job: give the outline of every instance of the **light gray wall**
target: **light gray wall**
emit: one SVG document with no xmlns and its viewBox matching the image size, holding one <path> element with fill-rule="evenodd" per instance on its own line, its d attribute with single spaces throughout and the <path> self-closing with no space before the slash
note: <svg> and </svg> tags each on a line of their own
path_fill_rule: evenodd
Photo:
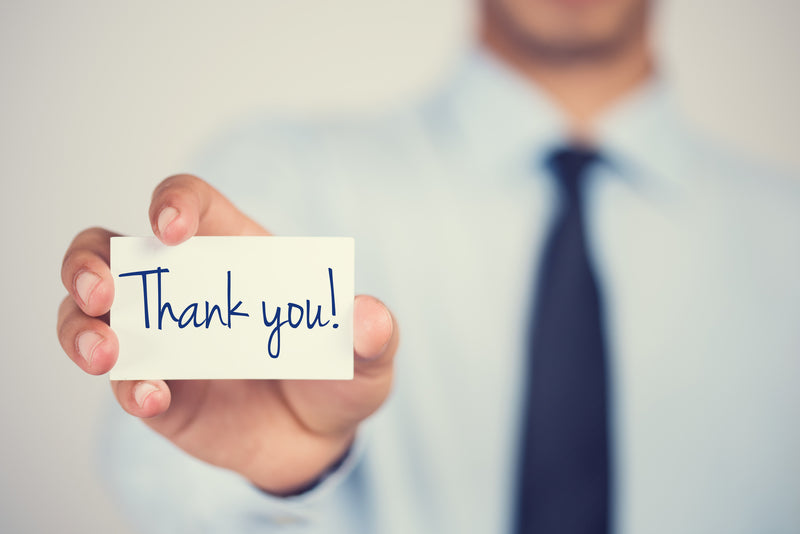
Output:
<svg viewBox="0 0 800 534">
<path fill-rule="evenodd" d="M 215 132 L 244 117 L 273 110 L 324 110 L 358 106 L 373 106 L 423 91 L 463 46 L 472 16 L 461 0 L 376 1 L 372 0 L 232 2 L 199 8 L 196 2 L 16 1 L 0 1 L 0 167 L 3 238 L 0 327 L 3 368 L 0 401 L 0 532 L 127 532 L 99 481 L 93 462 L 99 415 L 110 394 L 106 378 L 84 376 L 61 352 L 55 336 L 55 310 L 64 293 L 58 275 L 62 255 L 72 236 L 85 226 L 102 225 L 127 233 L 147 234 L 146 209 L 152 187 L 163 177 L 182 170 L 193 148 Z M 800 107 L 800 33 L 794 30 L 800 9 L 794 0 L 663 0 L 659 40 L 681 101 L 700 124 L 736 145 L 800 171 Z"/>
</svg>

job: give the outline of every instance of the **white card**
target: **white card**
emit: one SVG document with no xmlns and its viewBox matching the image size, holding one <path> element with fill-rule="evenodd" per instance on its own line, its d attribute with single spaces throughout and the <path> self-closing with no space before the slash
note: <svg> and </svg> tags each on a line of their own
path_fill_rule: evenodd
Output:
<svg viewBox="0 0 800 534">
<path fill-rule="evenodd" d="M 146 379 L 352 379 L 353 371 L 354 242 L 352 238 L 284 237 L 241 236 L 237 237 L 194 237 L 173 248 L 161 244 L 156 238 L 116 237 L 111 239 L 111 270 L 116 288 L 111 313 L 111 325 L 119 338 L 119 357 L 109 376 L 113 380 Z"/>
</svg>

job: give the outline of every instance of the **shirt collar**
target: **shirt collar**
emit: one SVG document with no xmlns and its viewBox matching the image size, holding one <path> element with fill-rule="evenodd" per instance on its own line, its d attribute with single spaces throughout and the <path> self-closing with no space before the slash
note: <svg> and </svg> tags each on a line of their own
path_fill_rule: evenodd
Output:
<svg viewBox="0 0 800 534">
<path fill-rule="evenodd" d="M 669 85 L 661 76 L 656 75 L 610 108 L 600 117 L 595 126 L 596 145 L 619 174 L 638 186 L 673 187 L 680 185 L 691 172 L 693 130 L 686 124 L 673 99 Z"/>
<path fill-rule="evenodd" d="M 475 146 L 469 152 L 477 164 L 504 161 L 515 161 L 529 166 L 536 161 L 543 162 L 553 149 L 569 142 L 570 135 L 567 121 L 555 102 L 545 93 L 482 47 L 478 47 L 465 58 L 464 65 L 443 97 L 447 99 L 454 130 L 468 147 Z M 665 184 L 674 184 L 685 176 L 689 157 L 687 138 L 688 131 L 674 105 L 669 87 L 660 76 L 655 76 L 613 106 L 598 119 L 593 130 L 594 143 L 615 171 L 634 182 L 655 181 Z"/>
<path fill-rule="evenodd" d="M 467 148 L 462 152 L 469 155 L 472 164 L 496 170 L 496 163 L 518 162 L 529 167 L 535 160 L 544 161 L 546 154 L 566 138 L 567 126 L 560 111 L 547 95 L 507 66 L 485 49 L 479 47 L 465 57 L 463 65 L 440 98 L 434 101 L 435 109 L 445 110 L 452 135 L 457 137 Z"/>
</svg>

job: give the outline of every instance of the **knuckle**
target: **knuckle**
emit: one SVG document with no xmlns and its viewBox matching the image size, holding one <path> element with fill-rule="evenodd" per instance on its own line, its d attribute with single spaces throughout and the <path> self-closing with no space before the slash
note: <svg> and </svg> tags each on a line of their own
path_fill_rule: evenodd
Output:
<svg viewBox="0 0 800 534">
<path fill-rule="evenodd" d="M 85 229 L 76 235 L 66 252 L 62 261 L 62 273 L 66 269 L 75 267 L 90 260 L 94 254 L 99 254 L 103 256 L 102 251 L 107 248 L 111 232 L 104 228 L 98 226 Z"/>
<path fill-rule="evenodd" d="M 175 192 L 183 190 L 194 190 L 198 187 L 201 187 L 205 182 L 196 176 L 188 174 L 177 174 L 168 177 L 161 182 L 155 189 L 153 193 L 153 199 Z"/>
<path fill-rule="evenodd" d="M 69 353 L 74 344 L 71 340 L 75 330 L 73 322 L 69 317 L 61 318 L 58 322 L 57 329 L 57 333 L 59 341 L 66 352 Z"/>
<path fill-rule="evenodd" d="M 86 260 L 86 255 L 81 253 L 79 250 L 71 249 L 66 253 L 62 263 L 62 280 L 65 287 L 68 291 L 72 292 L 74 279 L 83 264 Z"/>
<path fill-rule="evenodd" d="M 73 301 L 72 296 L 67 294 L 61 301 L 58 308 L 58 322 L 60 323 L 68 314 Z"/>
<path fill-rule="evenodd" d="M 83 243 L 93 243 L 104 240 L 110 233 L 107 229 L 99 226 L 94 226 L 85 229 L 78 233 L 72 242 L 71 248 L 74 248 Z"/>
<path fill-rule="evenodd" d="M 106 228 L 98 226 L 95 226 L 88 228 L 81 232 L 82 235 L 93 238 L 98 238 L 106 235 L 109 232 Z"/>
<path fill-rule="evenodd" d="M 72 260 L 74 253 L 72 249 L 68 249 L 65 253 L 64 258 L 63 256 L 61 268 L 62 278 L 66 278 L 67 273 L 68 269 L 68 266 L 72 264 Z"/>
<path fill-rule="evenodd" d="M 85 266 L 92 256 L 89 252 L 84 249 L 71 249 L 65 256 L 62 265 L 62 269 L 65 282 L 71 285 L 72 280 L 79 270 Z M 68 291 L 72 289 L 71 287 L 67 287 Z"/>
</svg>

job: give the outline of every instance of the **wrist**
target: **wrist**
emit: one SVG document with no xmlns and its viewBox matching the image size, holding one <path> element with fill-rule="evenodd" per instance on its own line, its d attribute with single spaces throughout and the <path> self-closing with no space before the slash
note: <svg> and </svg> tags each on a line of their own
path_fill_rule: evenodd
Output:
<svg viewBox="0 0 800 534">
<path fill-rule="evenodd" d="M 239 472 L 252 484 L 262 491 L 271 495 L 282 497 L 289 497 L 299 495 L 309 491 L 316 487 L 330 475 L 340 468 L 347 458 L 354 440 L 355 432 L 350 432 L 345 436 L 329 438 L 320 443 L 309 444 L 299 440 L 287 447 L 291 452 L 281 461 L 272 458 L 267 461 L 255 463 L 245 472 Z"/>
</svg>

